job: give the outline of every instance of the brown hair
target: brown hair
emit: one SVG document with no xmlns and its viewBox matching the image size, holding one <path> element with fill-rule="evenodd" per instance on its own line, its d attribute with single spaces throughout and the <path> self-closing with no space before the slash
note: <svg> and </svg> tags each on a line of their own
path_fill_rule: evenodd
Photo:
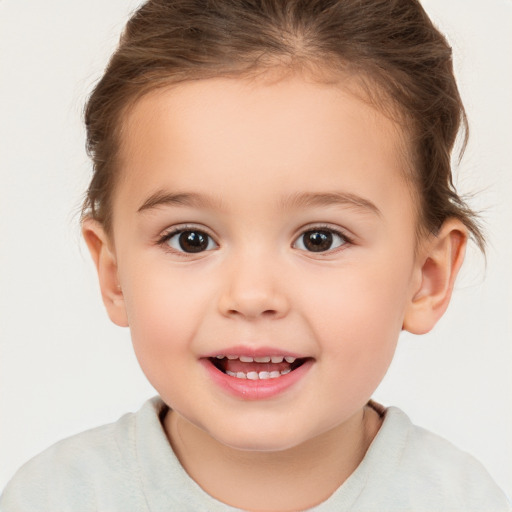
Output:
<svg viewBox="0 0 512 512">
<path fill-rule="evenodd" d="M 83 216 L 90 216 L 102 222 L 107 232 L 111 229 L 111 197 L 116 177 L 116 165 L 124 112 L 142 95 L 156 88 L 183 81 L 222 76 L 239 76 L 277 66 L 287 68 L 306 67 L 344 70 L 361 77 L 369 90 L 376 89 L 397 108 L 407 125 L 412 144 L 413 164 L 412 179 L 415 185 L 422 228 L 435 234 L 447 218 L 454 217 L 462 221 L 482 250 L 484 239 L 473 212 L 458 195 L 452 181 L 451 154 L 459 129 L 462 124 L 464 147 L 467 140 L 467 119 L 453 74 L 452 51 L 445 38 L 435 27 L 417 0 L 149 0 L 140 7 L 130 19 L 102 78 L 96 86 L 86 106 L 87 148 L 94 164 L 94 172 L 83 207 Z"/>
</svg>

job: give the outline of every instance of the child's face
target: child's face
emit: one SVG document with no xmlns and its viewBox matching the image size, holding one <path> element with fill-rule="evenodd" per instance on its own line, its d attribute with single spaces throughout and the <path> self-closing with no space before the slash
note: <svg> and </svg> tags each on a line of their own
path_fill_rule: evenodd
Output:
<svg viewBox="0 0 512 512">
<path fill-rule="evenodd" d="M 121 151 L 121 174 L 113 200 L 113 248 L 122 295 L 116 302 L 116 322 L 129 324 L 137 357 L 150 382 L 185 422 L 199 427 L 223 444 L 243 449 L 278 450 L 296 446 L 348 421 L 363 408 L 388 369 L 410 303 L 421 281 L 415 254 L 416 217 L 410 192 L 404 178 L 404 153 L 397 125 L 369 105 L 344 90 L 342 86 L 316 84 L 297 77 L 273 82 L 221 79 L 197 81 L 150 94 L 137 103 L 126 119 Z M 221 360 L 214 356 L 280 357 L 293 356 L 304 364 L 287 374 L 287 362 L 272 364 Z M 252 380 L 255 371 L 272 378 Z M 239 376 L 226 375 L 226 368 Z"/>
</svg>

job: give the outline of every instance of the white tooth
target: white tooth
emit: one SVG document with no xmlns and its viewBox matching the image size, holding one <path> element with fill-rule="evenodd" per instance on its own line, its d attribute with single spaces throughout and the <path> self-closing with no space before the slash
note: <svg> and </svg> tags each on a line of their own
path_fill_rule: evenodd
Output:
<svg viewBox="0 0 512 512">
<path fill-rule="evenodd" d="M 238 359 L 238 356 L 230 355 L 229 355 L 226 357 L 230 360 L 233 360 Z"/>
<path fill-rule="evenodd" d="M 228 371 L 226 371 L 226 374 L 233 377 L 235 377 L 238 375 L 234 372 Z"/>
<path fill-rule="evenodd" d="M 237 372 L 236 375 L 237 378 L 242 379 L 247 379 L 247 375 L 243 372 Z"/>
<path fill-rule="evenodd" d="M 266 380 L 270 378 L 270 372 L 267 372 L 263 371 L 258 373 L 259 379 L 264 380 Z"/>
<path fill-rule="evenodd" d="M 273 371 L 271 372 L 270 373 L 270 378 L 276 378 L 280 377 L 281 373 L 278 371 Z"/>
<path fill-rule="evenodd" d="M 291 369 L 287 369 L 282 371 L 281 370 L 280 375 L 285 375 L 291 372 Z"/>
<path fill-rule="evenodd" d="M 246 356 L 240 356 L 239 359 L 242 362 L 250 363 L 255 361 L 254 360 L 252 357 Z"/>
<path fill-rule="evenodd" d="M 259 378 L 259 376 L 257 372 L 253 371 L 254 372 L 248 372 L 247 375 L 247 379 L 252 380 L 258 380 Z"/>
<path fill-rule="evenodd" d="M 291 363 L 295 362 L 296 358 L 294 357 L 288 356 L 284 358 L 286 362 Z"/>
<path fill-rule="evenodd" d="M 271 358 L 271 362 L 274 363 L 279 363 L 283 362 L 283 356 L 272 356 Z"/>
<path fill-rule="evenodd" d="M 217 355 L 216 358 L 220 360 L 223 359 L 224 359 L 225 356 L 221 355 Z"/>
<path fill-rule="evenodd" d="M 271 361 L 271 357 L 267 356 L 263 357 L 255 357 L 254 360 L 255 362 L 260 363 L 268 363 Z"/>
</svg>

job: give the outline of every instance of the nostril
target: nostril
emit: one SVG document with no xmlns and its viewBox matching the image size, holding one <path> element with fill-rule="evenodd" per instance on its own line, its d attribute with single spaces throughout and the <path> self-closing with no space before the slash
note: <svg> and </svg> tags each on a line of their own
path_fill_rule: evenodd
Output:
<svg viewBox="0 0 512 512">
<path fill-rule="evenodd" d="M 274 309 L 267 309 L 261 310 L 261 308 L 244 306 L 246 307 L 241 307 L 237 309 L 230 309 L 226 312 L 228 316 L 235 316 L 254 317 L 254 318 L 262 316 L 267 317 L 274 317 L 279 315 L 278 311 Z"/>
<path fill-rule="evenodd" d="M 226 288 L 223 292 L 218 301 L 218 309 L 221 314 L 232 318 L 238 317 L 243 318 L 254 319 L 258 317 L 264 317 L 268 319 L 281 317 L 287 314 L 290 305 L 286 296 L 277 288 L 279 284 L 273 280 L 267 283 L 256 282 L 252 279 L 249 283 L 241 278 L 232 284 L 228 282 Z"/>
</svg>

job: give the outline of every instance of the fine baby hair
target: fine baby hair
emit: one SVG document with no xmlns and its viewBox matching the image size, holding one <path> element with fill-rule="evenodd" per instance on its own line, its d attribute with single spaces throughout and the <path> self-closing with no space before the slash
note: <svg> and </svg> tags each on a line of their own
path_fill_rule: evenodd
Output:
<svg viewBox="0 0 512 512">
<path fill-rule="evenodd" d="M 116 422 L 62 440 L 22 466 L 0 497 L 0 512 L 252 511 L 377 512 L 512 512 L 510 501 L 479 462 L 440 437 L 414 424 L 400 408 L 380 405 L 372 397 L 391 364 L 400 333 L 426 334 L 446 312 L 469 238 L 484 252 L 485 240 L 476 214 L 454 187 L 451 155 L 458 139 L 462 155 L 468 139 L 468 121 L 454 75 L 451 47 L 417 0 L 147 0 L 131 15 L 116 49 L 85 105 L 86 145 L 94 171 L 81 210 L 82 233 L 95 265 L 104 304 L 111 321 L 129 329 L 138 363 L 158 395 Z"/>
<path fill-rule="evenodd" d="M 418 1 L 386 0 L 330 0 L 294 1 L 182 0 L 170 1 L 156 0 L 145 3 L 128 22 L 118 48 L 90 98 L 86 110 L 87 146 L 94 164 L 94 173 L 83 208 L 84 215 L 90 215 L 110 230 L 110 197 L 116 181 L 116 159 L 124 113 L 143 95 L 153 90 L 186 81 L 222 76 L 231 77 L 251 76 L 272 69 L 309 74 L 321 81 L 336 80 L 336 75 L 352 77 L 378 107 L 399 118 L 407 133 L 408 178 L 417 197 L 420 221 L 419 228 L 435 234 L 446 218 L 460 218 L 483 250 L 484 240 L 473 213 L 454 190 L 451 171 L 451 154 L 461 123 L 467 135 L 466 116 L 453 73 L 452 51 L 445 38 L 434 26 Z"/>
</svg>

